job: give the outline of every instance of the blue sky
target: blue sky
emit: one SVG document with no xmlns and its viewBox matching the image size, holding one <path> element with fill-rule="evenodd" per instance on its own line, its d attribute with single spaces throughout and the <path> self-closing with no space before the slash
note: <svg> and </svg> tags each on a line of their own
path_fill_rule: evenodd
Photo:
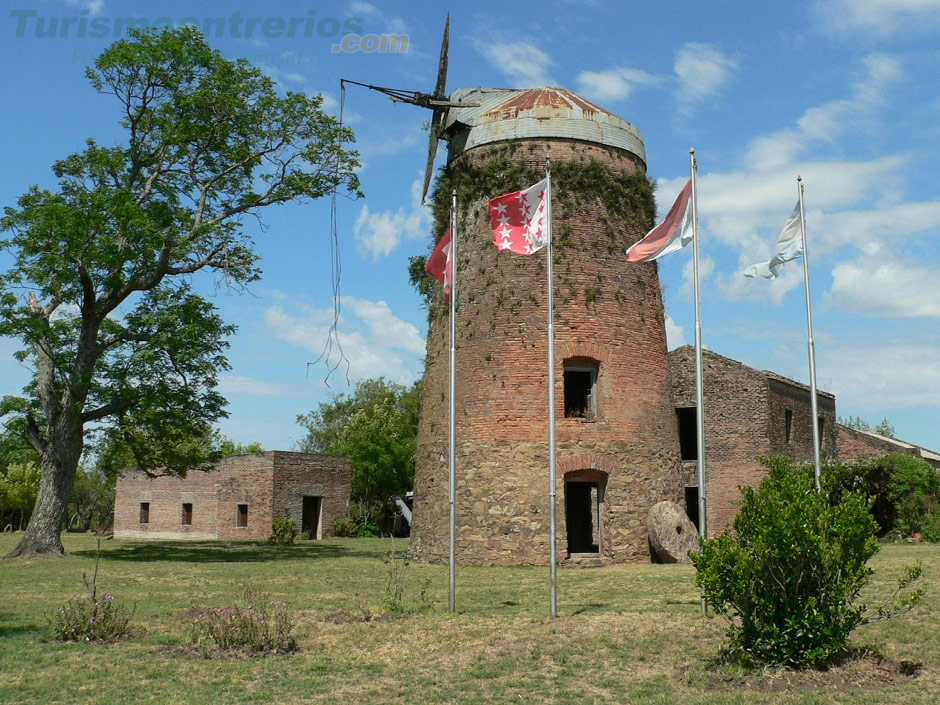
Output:
<svg viewBox="0 0 940 705">
<path fill-rule="evenodd" d="M 702 256 L 703 336 L 706 347 L 749 364 L 807 382 L 806 333 L 801 263 L 790 263 L 776 281 L 744 279 L 745 266 L 766 259 L 796 199 L 796 175 L 804 177 L 819 386 L 836 393 L 838 414 L 891 420 L 900 438 L 940 450 L 940 244 L 940 0 L 813 0 L 787 3 L 673 2 L 614 3 L 577 0 L 505 3 L 483 0 L 452 6 L 448 91 L 467 86 L 514 87 L 564 85 L 636 125 L 645 138 L 649 174 L 657 183 L 661 215 L 688 177 L 688 147 L 698 151 Z M 118 2 L 114 0 L 23 1 L 3 4 L 0 49 L 6 106 L 0 138 L 0 205 L 11 205 L 30 184 L 52 185 L 52 161 L 81 149 L 88 136 L 109 144 L 121 139 L 115 103 L 93 92 L 83 76 L 84 66 L 121 32 L 125 18 L 205 24 L 212 44 L 227 56 L 248 58 L 286 89 L 323 94 L 326 107 L 338 115 L 340 78 L 427 92 L 433 87 L 446 6 L 436 2 L 280 2 L 273 6 L 240 2 Z M 422 374 L 426 312 L 407 280 L 407 258 L 428 251 L 429 218 L 417 199 L 425 156 L 427 112 L 354 86 L 346 91 L 344 117 L 357 135 L 365 200 L 338 202 L 342 300 L 341 339 L 350 364 L 349 381 L 378 376 L 407 384 Z M 286 450 L 303 435 L 294 418 L 347 386 L 342 369 L 325 384 L 325 363 L 310 365 L 322 351 L 333 312 L 329 202 L 285 206 L 266 215 L 264 227 L 251 224 L 265 276 L 248 294 L 234 294 L 205 277 L 199 285 L 238 327 L 222 383 L 231 416 L 220 428 L 237 440 Z M 670 345 L 693 341 L 689 252 L 681 252 L 661 261 Z M 332 52 L 350 29 L 361 35 L 407 34 L 407 52 Z M 18 393 L 29 373 L 11 358 L 16 341 L 0 340 L 0 393 Z"/>
</svg>

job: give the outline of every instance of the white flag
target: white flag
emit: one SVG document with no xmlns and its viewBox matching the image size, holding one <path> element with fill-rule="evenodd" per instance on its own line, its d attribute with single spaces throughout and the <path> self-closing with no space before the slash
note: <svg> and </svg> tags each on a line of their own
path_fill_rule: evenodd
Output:
<svg viewBox="0 0 940 705">
<path fill-rule="evenodd" d="M 798 202 L 782 230 L 778 239 L 774 253 L 769 261 L 752 265 L 743 272 L 745 277 L 761 277 L 769 279 L 773 279 L 778 276 L 784 263 L 802 256 L 803 252 L 800 213 L 800 206 Z"/>
</svg>

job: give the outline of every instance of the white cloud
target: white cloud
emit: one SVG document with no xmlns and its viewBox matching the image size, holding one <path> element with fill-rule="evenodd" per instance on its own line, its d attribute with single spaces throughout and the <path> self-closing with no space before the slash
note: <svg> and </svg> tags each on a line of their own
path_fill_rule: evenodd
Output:
<svg viewBox="0 0 940 705">
<path fill-rule="evenodd" d="M 104 6 L 104 0 L 65 0 L 67 5 L 83 9 L 87 9 L 92 17 L 99 15 Z"/>
<path fill-rule="evenodd" d="M 691 250 L 692 244 L 687 247 L 688 256 L 687 261 L 683 267 L 682 276 L 683 281 L 680 290 L 681 295 L 691 301 L 694 297 L 694 265 L 693 256 Z M 714 272 L 716 262 L 714 258 L 710 256 L 701 256 L 699 264 L 699 273 L 700 289 Z"/>
<path fill-rule="evenodd" d="M 374 212 L 367 205 L 363 205 L 353 225 L 353 234 L 360 254 L 369 257 L 374 261 L 389 255 L 398 248 L 404 238 L 417 239 L 426 236 L 430 228 L 430 217 L 429 210 L 421 201 L 421 189 L 424 181 L 419 178 L 411 184 L 411 202 L 408 208 L 403 207 L 393 210 Z"/>
<path fill-rule="evenodd" d="M 219 377 L 219 391 L 225 396 L 239 395 L 275 398 L 294 397 L 304 397 L 309 396 L 309 392 L 294 384 L 274 382 L 236 375 Z"/>
<path fill-rule="evenodd" d="M 713 46 L 698 42 L 687 42 L 676 53 L 674 68 L 678 80 L 677 101 L 681 110 L 686 113 L 691 113 L 706 100 L 715 96 L 724 90 L 738 70 L 738 65 L 736 61 L 726 56 Z"/>
<path fill-rule="evenodd" d="M 795 125 L 753 139 L 748 147 L 746 161 L 751 168 L 758 170 L 778 169 L 793 163 L 802 152 L 821 142 L 831 143 L 850 130 L 872 126 L 876 109 L 884 104 L 888 90 L 904 76 L 900 64 L 895 58 L 882 54 L 870 54 L 862 60 L 862 74 L 854 83 L 849 97 L 831 101 L 807 109 L 797 120 Z"/>
<path fill-rule="evenodd" d="M 555 63 L 551 57 L 534 43 L 514 38 L 498 39 L 478 39 L 473 40 L 474 49 L 481 55 L 497 70 L 508 79 L 511 88 L 523 88 L 552 86 L 557 83 L 551 74 L 551 68 Z"/>
<path fill-rule="evenodd" d="M 833 281 L 827 302 L 841 311 L 852 312 L 873 316 L 882 316 L 898 318 L 929 318 L 940 319 L 940 276 L 935 267 L 919 265 L 876 256 L 862 256 L 853 261 L 839 263 L 832 270 Z"/>
<path fill-rule="evenodd" d="M 667 315 L 665 317 L 665 329 L 667 345 L 667 349 L 671 351 L 686 344 L 683 328 L 677 324 L 672 318 Z"/>
<path fill-rule="evenodd" d="M 381 376 L 396 383 L 409 384 L 418 378 L 424 351 L 424 340 L 416 327 L 396 316 L 384 301 L 370 301 L 353 297 L 342 297 L 341 302 L 343 308 L 332 350 L 321 363 L 324 371 L 341 360 L 339 350 L 335 344 L 337 340 L 349 364 L 349 378 L 351 382 Z M 333 319 L 332 309 L 293 305 L 290 311 L 280 305 L 274 305 L 265 312 L 265 326 L 276 338 L 305 350 L 315 358 L 329 349 L 330 329 Z M 341 380 L 346 370 L 344 362 L 338 367 Z"/>
<path fill-rule="evenodd" d="M 603 71 L 582 71 L 577 77 L 579 91 L 588 97 L 599 102 L 615 102 L 627 100 L 636 88 L 661 84 L 663 78 L 638 69 L 627 67 L 613 67 Z"/>
<path fill-rule="evenodd" d="M 908 36 L 928 31 L 940 25 L 940 0 L 818 0 L 813 8 L 813 12 L 817 25 L 824 33 L 847 36 L 854 38 L 861 32 L 880 37 L 886 37 L 897 34 Z"/>
<path fill-rule="evenodd" d="M 902 342 L 884 342 L 865 340 L 822 351 L 821 367 L 832 380 L 832 390 L 837 396 L 837 403 L 882 415 L 888 409 L 907 406 L 935 405 L 940 397 L 940 346 L 936 340 L 924 339 L 912 340 Z"/>
</svg>

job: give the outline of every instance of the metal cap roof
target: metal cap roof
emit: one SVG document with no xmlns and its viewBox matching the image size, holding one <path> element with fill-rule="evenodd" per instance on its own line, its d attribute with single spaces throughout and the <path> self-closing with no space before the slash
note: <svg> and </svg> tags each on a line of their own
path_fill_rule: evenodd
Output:
<svg viewBox="0 0 940 705">
<path fill-rule="evenodd" d="M 600 144 L 628 151 L 647 163 L 642 136 L 635 126 L 564 88 L 546 87 L 522 89 L 459 88 L 450 96 L 450 102 L 467 103 L 475 107 L 450 107 L 446 115 L 444 134 L 449 140 L 449 160 L 476 146 L 514 139 L 565 138 Z"/>
</svg>

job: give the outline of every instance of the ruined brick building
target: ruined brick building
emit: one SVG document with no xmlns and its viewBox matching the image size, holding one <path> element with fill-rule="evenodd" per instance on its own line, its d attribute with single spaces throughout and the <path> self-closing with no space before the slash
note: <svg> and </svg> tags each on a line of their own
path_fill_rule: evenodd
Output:
<svg viewBox="0 0 940 705">
<path fill-rule="evenodd" d="M 650 560 L 646 522 L 648 508 L 662 500 L 680 502 L 697 524 L 694 351 L 687 346 L 667 354 L 662 299 L 656 263 L 626 265 L 623 251 L 651 228 L 653 216 L 640 199 L 610 200 L 611 185 L 645 173 L 646 157 L 641 135 L 634 126 L 562 88 L 518 90 L 459 89 L 450 98 L 469 107 L 450 108 L 444 123 L 449 162 L 440 188 L 458 188 L 458 202 L 457 561 L 474 564 L 548 564 L 547 298 L 543 251 L 529 258 L 496 251 L 485 200 L 539 181 L 546 154 L 551 154 L 554 173 L 566 163 L 569 187 L 559 177 L 553 207 L 555 283 L 555 345 L 558 548 L 561 561 L 593 556 L 614 561 Z M 734 517 L 739 485 L 757 483 L 765 472 L 756 457 L 778 452 L 804 461 L 812 458 L 812 424 L 819 424 L 822 454 L 852 458 L 900 450 L 930 458 L 931 453 L 838 427 L 834 395 L 818 390 L 818 418 L 812 419 L 809 388 L 802 384 L 707 351 L 704 356 L 708 527 L 710 535 L 727 527 Z M 448 441 L 449 318 L 439 289 L 430 304 L 425 378 L 416 463 L 412 552 L 418 560 L 445 561 L 449 552 Z M 504 183 L 499 177 L 512 173 L 515 181 Z"/>
<path fill-rule="evenodd" d="M 166 476 L 150 477 L 141 471 L 131 470 L 119 477 L 116 488 L 114 533 L 117 538 L 261 540 L 270 537 L 274 518 L 288 516 L 301 531 L 309 531 L 312 539 L 331 537 L 333 522 L 347 513 L 350 493 L 350 463 L 349 458 L 280 451 L 269 452 L 223 458 L 212 470 L 192 472 L 184 478 Z"/>
</svg>

